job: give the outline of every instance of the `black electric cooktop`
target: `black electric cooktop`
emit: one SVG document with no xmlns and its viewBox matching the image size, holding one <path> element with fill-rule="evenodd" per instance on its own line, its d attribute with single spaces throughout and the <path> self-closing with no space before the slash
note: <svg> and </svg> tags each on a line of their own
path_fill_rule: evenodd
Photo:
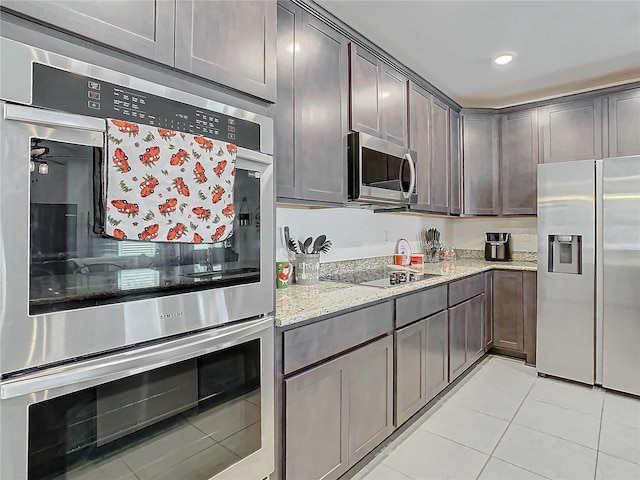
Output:
<svg viewBox="0 0 640 480">
<path fill-rule="evenodd" d="M 344 283 L 348 283 L 385 288 L 391 287 L 423 280 L 439 276 L 435 274 L 420 274 L 406 271 L 387 269 L 363 270 L 359 270 L 348 272 L 336 273 L 324 276 L 323 280 L 335 281 Z"/>
</svg>

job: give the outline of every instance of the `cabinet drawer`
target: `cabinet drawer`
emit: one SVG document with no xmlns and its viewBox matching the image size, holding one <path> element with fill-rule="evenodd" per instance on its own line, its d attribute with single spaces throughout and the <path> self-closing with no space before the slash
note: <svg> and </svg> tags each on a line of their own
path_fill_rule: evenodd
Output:
<svg viewBox="0 0 640 480">
<path fill-rule="evenodd" d="M 484 274 L 480 274 L 453 282 L 449 284 L 448 301 L 448 305 L 452 306 L 460 303 L 484 292 Z"/>
<path fill-rule="evenodd" d="M 410 295 L 396 300 L 396 329 L 420 319 L 424 318 L 447 308 L 447 286 L 443 285 L 438 287 Z"/>
<path fill-rule="evenodd" d="M 284 371 L 285 375 L 334 355 L 375 338 L 393 332 L 393 302 L 387 302 L 382 304 L 366 308 L 284 332 Z"/>
</svg>

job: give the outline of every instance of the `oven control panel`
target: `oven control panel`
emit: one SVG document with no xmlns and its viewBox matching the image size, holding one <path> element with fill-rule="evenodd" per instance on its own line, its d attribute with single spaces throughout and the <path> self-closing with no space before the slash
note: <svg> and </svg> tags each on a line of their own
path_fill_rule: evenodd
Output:
<svg viewBox="0 0 640 480">
<path fill-rule="evenodd" d="M 34 62 L 33 67 L 32 105 L 72 113 L 104 118 L 115 118 L 148 125 L 191 133 L 226 142 L 254 150 L 260 150 L 260 125 L 253 122 L 205 109 L 123 86 L 69 72 Z"/>
</svg>

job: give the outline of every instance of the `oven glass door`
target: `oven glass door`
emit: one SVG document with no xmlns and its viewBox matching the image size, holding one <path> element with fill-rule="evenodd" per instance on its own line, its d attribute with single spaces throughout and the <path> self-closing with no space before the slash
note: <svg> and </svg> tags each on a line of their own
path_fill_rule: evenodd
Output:
<svg viewBox="0 0 640 480">
<path fill-rule="evenodd" d="M 29 479 L 90 479 L 103 478 L 113 480 L 160 479 L 181 480 L 210 478 L 261 449 L 262 445 L 261 374 L 261 359 L 270 358 L 261 351 L 263 347 L 260 337 L 231 347 L 36 403 L 28 407 L 28 437 L 27 470 Z"/>
<path fill-rule="evenodd" d="M 259 172 L 242 167 L 241 158 L 237 163 L 234 198 L 237 215 L 234 225 L 234 235 L 224 242 L 197 244 L 120 240 L 96 233 L 96 226 L 101 220 L 96 206 L 100 200 L 100 171 L 104 157 L 102 148 L 31 137 L 30 224 L 29 315 L 35 315 L 181 292 L 260 282 L 260 205 L 261 185 Z M 197 232 L 206 239 L 216 230 L 213 219 L 206 232 L 188 231 L 192 235 Z M 160 221 L 169 221 L 158 211 L 140 213 L 155 216 Z"/>
</svg>

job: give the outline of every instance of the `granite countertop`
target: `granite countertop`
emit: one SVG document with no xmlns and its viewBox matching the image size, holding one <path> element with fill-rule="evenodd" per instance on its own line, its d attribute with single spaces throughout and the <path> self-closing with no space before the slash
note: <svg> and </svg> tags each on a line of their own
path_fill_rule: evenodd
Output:
<svg viewBox="0 0 640 480">
<path fill-rule="evenodd" d="M 302 286 L 294 284 L 285 289 L 276 290 L 276 327 L 285 327 L 314 318 L 379 301 L 392 298 L 396 296 L 446 283 L 461 278 L 493 269 L 527 271 L 537 271 L 537 265 L 535 261 L 489 262 L 482 260 L 473 260 L 461 259 L 452 264 L 445 263 L 425 264 L 425 273 L 438 274 L 439 276 L 408 284 L 385 288 L 366 286 L 330 281 L 322 281 L 316 286 Z"/>
</svg>

